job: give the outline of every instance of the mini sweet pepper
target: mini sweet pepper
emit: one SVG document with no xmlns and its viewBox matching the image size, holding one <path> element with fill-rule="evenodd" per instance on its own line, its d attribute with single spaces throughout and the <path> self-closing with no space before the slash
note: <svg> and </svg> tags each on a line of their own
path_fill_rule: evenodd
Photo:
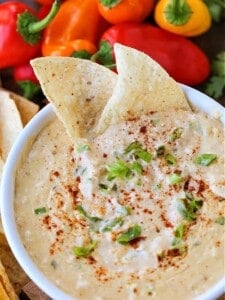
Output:
<svg viewBox="0 0 225 300">
<path fill-rule="evenodd" d="M 52 8 L 47 16 L 43 20 L 39 20 L 36 13 L 29 6 L 24 3 L 17 1 L 8 1 L 0 4 L 0 68 L 5 68 L 15 66 L 36 56 L 40 49 L 41 33 L 40 35 L 41 30 L 47 26 L 49 22 L 53 19 L 57 12 L 60 4 L 59 0 L 55 0 L 53 4 Z"/>
<path fill-rule="evenodd" d="M 112 46 L 117 42 L 144 52 L 154 59 L 167 70 L 167 71 L 176 81 L 189 85 L 196 85 L 201 83 L 208 78 L 210 71 L 210 65 L 209 60 L 205 53 L 195 44 L 190 40 L 185 37 L 177 35 L 147 23 L 132 23 L 128 22 L 114 25 L 107 29 L 100 40 L 110 43 L 111 47 L 104 47 L 107 49 L 112 50 Z M 105 53 L 108 64 L 109 58 L 109 53 Z M 101 62 L 104 60 L 101 56 Z"/>
<path fill-rule="evenodd" d="M 160 0 L 156 5 L 154 12 L 154 17 L 157 24 L 162 28 L 171 32 L 188 37 L 197 36 L 204 33 L 210 28 L 212 21 L 211 15 L 207 6 L 202 0 Z"/>
<path fill-rule="evenodd" d="M 68 0 L 63 2 L 56 16 L 52 22 L 48 26 L 45 30 L 43 35 L 42 46 L 42 55 L 44 56 L 59 55 L 64 53 L 68 54 L 71 50 L 77 51 L 77 44 L 74 40 L 86 40 L 94 44 L 97 42 L 97 37 L 101 16 L 98 10 L 97 4 L 95 0 Z M 76 47 L 72 49 L 74 45 Z M 68 49 L 65 48 L 68 46 Z"/>
</svg>

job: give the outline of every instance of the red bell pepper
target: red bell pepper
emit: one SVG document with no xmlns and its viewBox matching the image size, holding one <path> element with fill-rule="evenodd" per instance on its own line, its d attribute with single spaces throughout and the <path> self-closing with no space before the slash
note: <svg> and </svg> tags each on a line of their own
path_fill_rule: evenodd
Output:
<svg viewBox="0 0 225 300">
<path fill-rule="evenodd" d="M 14 80 L 17 84 L 21 90 L 24 97 L 31 99 L 42 91 L 38 80 L 30 64 L 30 62 L 26 62 L 22 64 L 15 66 L 13 70 L 13 76 Z"/>
<path fill-rule="evenodd" d="M 36 56 L 40 49 L 40 44 L 41 36 L 40 31 L 45 28 L 48 24 L 54 17 L 58 10 L 60 5 L 59 0 L 55 0 L 53 4 L 52 8 L 48 15 L 42 20 L 38 20 L 37 14 L 30 7 L 24 3 L 17 1 L 8 1 L 0 4 L 0 69 L 3 68 L 15 66 Z"/>
<path fill-rule="evenodd" d="M 122 23 L 120 24 L 116 24 L 105 31 L 101 38 L 102 41 L 108 41 L 110 45 L 112 45 L 117 42 L 144 52 L 150 56 L 155 60 L 178 82 L 193 86 L 201 83 L 206 80 L 210 72 L 210 64 L 208 59 L 204 52 L 195 44 L 191 40 L 166 31 L 162 29 L 146 23 Z"/>
</svg>

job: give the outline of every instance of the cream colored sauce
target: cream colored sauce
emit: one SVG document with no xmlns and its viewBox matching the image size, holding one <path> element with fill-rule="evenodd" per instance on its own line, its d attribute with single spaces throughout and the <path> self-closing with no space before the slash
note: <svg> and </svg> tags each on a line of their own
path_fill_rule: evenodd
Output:
<svg viewBox="0 0 225 300">
<path fill-rule="evenodd" d="M 221 124 L 218 120 L 210 119 L 203 115 L 180 111 L 150 114 L 109 128 L 103 135 L 88 141 L 90 149 L 79 154 L 72 146 L 60 122 L 56 120 L 44 129 L 32 145 L 30 150 L 23 160 L 16 176 L 15 208 L 18 228 L 25 247 L 35 262 L 51 281 L 73 297 L 79 299 L 190 299 L 204 292 L 224 276 L 224 227 L 215 222 L 218 217 L 224 214 L 225 204 L 224 197 L 224 132 Z M 141 175 L 134 171 L 128 178 L 107 180 L 106 166 L 115 163 L 117 157 L 130 165 L 134 162 L 141 164 L 143 169 Z M 185 189 L 204 202 L 197 214 L 196 222 L 186 222 L 178 209 L 179 199 L 185 197 Z M 170 256 L 175 230 L 181 223 L 189 224 L 183 242 L 187 250 L 184 255 Z M 115 239 L 135 224 L 141 225 L 141 237 L 134 243 L 122 245 Z M 124 154 L 125 149 L 134 141 L 138 141 L 153 157 L 150 162 L 146 162 L 130 153 Z M 95 250 L 87 257 L 77 258 L 72 251 L 73 247 L 89 245 L 92 240 L 96 242 Z M 208 166 L 200 166 L 193 162 L 196 156 L 203 153 L 212 153 L 217 155 L 217 160 Z M 165 146 L 166 152 L 177 158 L 176 166 L 166 164 L 165 155 L 156 157 L 156 150 L 161 145 Z M 179 170 L 184 181 L 178 185 L 170 185 L 169 176 Z M 111 231 L 104 232 L 104 226 L 117 217 L 122 218 L 123 224 L 113 227 Z M 101 221 L 93 222 L 79 213 L 76 208 L 79 203 L 90 216 L 100 217 Z M 173 142 L 168 142 L 168 136 L 174 129 L 182 127 L 182 136 Z M 35 215 L 34 210 L 44 206 L 48 211 L 40 215 Z M 104 191 L 99 188 L 99 184 L 109 187 L 117 186 L 117 190 Z M 158 258 L 163 252 L 165 256 L 162 260 Z"/>
</svg>

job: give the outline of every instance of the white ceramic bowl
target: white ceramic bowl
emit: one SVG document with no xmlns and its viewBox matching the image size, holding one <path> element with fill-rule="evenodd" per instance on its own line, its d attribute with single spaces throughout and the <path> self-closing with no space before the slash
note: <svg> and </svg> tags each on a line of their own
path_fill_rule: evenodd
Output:
<svg viewBox="0 0 225 300">
<path fill-rule="evenodd" d="M 2 180 L 1 189 L 1 210 L 3 225 L 9 244 L 16 258 L 24 270 L 33 281 L 47 294 L 52 298 L 56 300 L 68 300 L 72 298 L 63 292 L 50 281 L 45 276 L 34 263 L 24 247 L 18 233 L 15 221 L 14 208 L 14 184 L 15 172 L 20 161 L 23 152 L 29 140 L 37 136 L 39 133 L 55 116 L 51 105 L 48 105 L 40 111 L 24 129 L 18 138 L 9 154 L 4 170 Z M 184 91 L 191 104 L 198 109 L 205 112 L 210 115 L 220 114 L 222 122 L 225 124 L 225 108 L 209 97 L 198 91 L 192 88 L 182 85 Z M 199 295 L 198 300 L 209 300 L 216 299 L 225 292 L 225 285 L 224 280 L 221 279 L 216 285 L 202 295 Z"/>
</svg>

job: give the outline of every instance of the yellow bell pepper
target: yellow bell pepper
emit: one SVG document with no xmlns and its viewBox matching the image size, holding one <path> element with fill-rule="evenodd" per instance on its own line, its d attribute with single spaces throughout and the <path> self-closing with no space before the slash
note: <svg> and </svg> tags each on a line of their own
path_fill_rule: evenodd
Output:
<svg viewBox="0 0 225 300">
<path fill-rule="evenodd" d="M 196 36 L 202 34 L 208 30 L 211 26 L 212 20 L 211 15 L 207 6 L 202 0 L 160 0 L 156 5 L 154 13 L 154 17 L 157 24 L 162 28 L 168 31 L 181 35 L 189 37 Z"/>
</svg>

